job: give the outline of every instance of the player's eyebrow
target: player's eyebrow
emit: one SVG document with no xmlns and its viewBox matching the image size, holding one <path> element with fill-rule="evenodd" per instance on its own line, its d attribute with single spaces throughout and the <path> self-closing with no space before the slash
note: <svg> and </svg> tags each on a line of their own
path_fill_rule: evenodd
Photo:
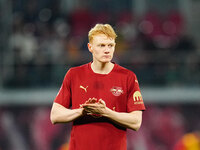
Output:
<svg viewBox="0 0 200 150">
<path fill-rule="evenodd" d="M 112 46 L 116 44 L 114 43 L 110 43 L 107 45 L 112 45 Z"/>
<path fill-rule="evenodd" d="M 98 43 L 98 45 L 114 45 L 116 43 L 114 42 L 107 42 L 109 43 L 105 42 L 103 43 Z"/>
</svg>

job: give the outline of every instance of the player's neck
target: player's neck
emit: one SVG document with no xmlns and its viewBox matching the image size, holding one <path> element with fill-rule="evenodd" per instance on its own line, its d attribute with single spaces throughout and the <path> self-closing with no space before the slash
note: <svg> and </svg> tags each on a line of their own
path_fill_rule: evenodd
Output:
<svg viewBox="0 0 200 150">
<path fill-rule="evenodd" d="M 91 68 L 93 71 L 93 72 L 101 74 L 109 74 L 112 70 L 114 66 L 114 64 L 110 62 L 106 63 L 103 63 L 94 61 L 94 62 L 91 63 Z"/>
</svg>

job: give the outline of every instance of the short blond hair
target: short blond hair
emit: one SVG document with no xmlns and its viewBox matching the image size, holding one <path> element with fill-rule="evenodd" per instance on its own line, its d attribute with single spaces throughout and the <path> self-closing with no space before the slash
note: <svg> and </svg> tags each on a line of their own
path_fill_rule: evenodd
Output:
<svg viewBox="0 0 200 150">
<path fill-rule="evenodd" d="M 93 41 L 93 37 L 96 35 L 101 34 L 105 34 L 106 36 L 115 40 L 117 36 L 117 35 L 111 25 L 107 24 L 97 24 L 92 28 L 91 29 L 88 34 L 89 43 L 91 43 Z"/>
</svg>

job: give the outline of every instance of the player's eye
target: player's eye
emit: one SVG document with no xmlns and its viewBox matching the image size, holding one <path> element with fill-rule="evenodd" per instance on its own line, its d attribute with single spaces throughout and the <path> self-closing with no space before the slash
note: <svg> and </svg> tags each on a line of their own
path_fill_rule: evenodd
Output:
<svg viewBox="0 0 200 150">
<path fill-rule="evenodd" d="M 101 44 L 98 46 L 102 47 L 105 47 L 105 44 Z"/>
<path fill-rule="evenodd" d="M 113 44 L 109 44 L 108 47 L 112 48 L 114 45 Z"/>
</svg>

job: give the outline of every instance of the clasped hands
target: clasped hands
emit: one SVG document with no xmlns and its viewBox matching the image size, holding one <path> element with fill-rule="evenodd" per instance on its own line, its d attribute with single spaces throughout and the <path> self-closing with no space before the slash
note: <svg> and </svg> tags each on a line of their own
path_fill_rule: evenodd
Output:
<svg viewBox="0 0 200 150">
<path fill-rule="evenodd" d="M 92 115 L 94 117 L 103 117 L 101 116 L 105 113 L 106 109 L 106 103 L 101 99 L 97 100 L 96 98 L 89 98 L 85 103 L 80 105 L 80 108 L 83 108 L 83 114 L 86 115 L 84 114 L 88 115 Z"/>
</svg>

